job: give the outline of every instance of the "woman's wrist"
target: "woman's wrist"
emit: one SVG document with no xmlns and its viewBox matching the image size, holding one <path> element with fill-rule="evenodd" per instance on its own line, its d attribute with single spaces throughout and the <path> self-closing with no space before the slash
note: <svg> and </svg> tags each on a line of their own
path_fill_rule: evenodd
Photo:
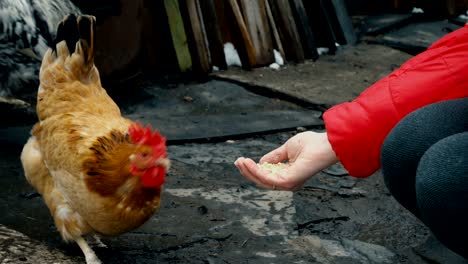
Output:
<svg viewBox="0 0 468 264">
<path fill-rule="evenodd" d="M 334 151 L 332 146 L 328 138 L 328 135 L 325 131 L 324 133 L 320 133 L 321 138 L 323 142 L 323 151 L 324 159 L 327 161 L 328 167 L 338 162 L 339 160 L 335 152 Z"/>
</svg>

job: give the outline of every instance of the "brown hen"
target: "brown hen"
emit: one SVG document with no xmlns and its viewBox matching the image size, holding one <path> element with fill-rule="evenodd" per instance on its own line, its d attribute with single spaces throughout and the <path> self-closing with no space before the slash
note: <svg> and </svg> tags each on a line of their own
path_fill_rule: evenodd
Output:
<svg viewBox="0 0 468 264">
<path fill-rule="evenodd" d="M 165 139 L 157 132 L 153 132 L 149 126 L 145 128 L 121 115 L 119 108 L 102 87 L 98 71 L 94 64 L 94 50 L 95 18 L 91 16 L 79 16 L 69 15 L 58 25 L 56 45 L 45 54 L 42 62 L 37 102 L 37 113 L 39 121 L 33 128 L 31 137 L 25 146 L 21 155 L 21 159 L 27 180 L 43 197 L 54 219 L 56 226 L 65 241 L 76 241 L 85 255 L 87 263 L 101 263 L 83 237 L 88 234 L 117 235 L 137 228 L 150 218 L 159 207 L 162 186 L 170 162 L 167 157 Z"/>
</svg>

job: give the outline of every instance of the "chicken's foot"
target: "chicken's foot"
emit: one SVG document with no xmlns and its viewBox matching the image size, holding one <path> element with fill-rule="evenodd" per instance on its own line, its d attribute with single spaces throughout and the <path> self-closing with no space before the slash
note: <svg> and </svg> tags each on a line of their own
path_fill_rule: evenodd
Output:
<svg viewBox="0 0 468 264">
<path fill-rule="evenodd" d="M 92 237 L 92 241 L 88 240 L 89 244 L 94 247 L 105 248 L 107 248 L 107 245 L 102 242 L 104 241 L 102 241 L 100 236 L 96 234 L 93 234 Z"/>
<path fill-rule="evenodd" d="M 100 260 L 98 258 L 95 253 L 85 240 L 81 237 L 75 240 L 75 241 L 81 249 L 84 255 L 85 255 L 86 263 L 89 264 L 102 264 Z"/>
</svg>

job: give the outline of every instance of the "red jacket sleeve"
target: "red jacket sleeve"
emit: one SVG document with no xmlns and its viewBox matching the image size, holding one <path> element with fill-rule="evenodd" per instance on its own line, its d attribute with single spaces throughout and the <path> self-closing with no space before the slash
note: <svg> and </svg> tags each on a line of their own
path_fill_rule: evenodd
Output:
<svg viewBox="0 0 468 264">
<path fill-rule="evenodd" d="M 368 177 L 380 168 L 380 152 L 383 141 L 394 126 L 404 117 L 411 112 L 428 104 L 456 98 L 468 97 L 468 25 L 447 35 L 435 43 L 426 51 L 412 58 L 388 76 L 375 83 L 363 92 L 356 100 L 333 107 L 324 113 L 324 120 L 330 142 L 340 161 L 352 176 L 359 177 Z"/>
</svg>

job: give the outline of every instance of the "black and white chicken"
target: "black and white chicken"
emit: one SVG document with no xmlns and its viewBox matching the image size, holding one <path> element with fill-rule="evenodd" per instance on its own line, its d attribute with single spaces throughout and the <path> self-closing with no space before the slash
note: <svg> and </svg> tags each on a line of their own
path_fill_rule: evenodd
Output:
<svg viewBox="0 0 468 264">
<path fill-rule="evenodd" d="M 0 0 L 0 97 L 14 97 L 29 100 L 34 99 L 38 86 L 38 75 L 42 58 L 47 49 L 51 45 L 55 35 L 56 25 L 68 14 L 73 13 L 77 14 L 81 11 L 69 0 Z"/>
</svg>

